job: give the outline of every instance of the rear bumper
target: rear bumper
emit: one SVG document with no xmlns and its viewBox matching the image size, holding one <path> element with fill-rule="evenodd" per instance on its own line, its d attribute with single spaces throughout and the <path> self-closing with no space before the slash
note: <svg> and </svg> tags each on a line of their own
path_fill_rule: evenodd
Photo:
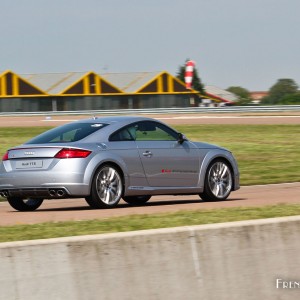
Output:
<svg viewBox="0 0 300 300">
<path fill-rule="evenodd" d="M 18 187 L 0 185 L 0 196 L 5 197 L 35 198 L 50 199 L 72 198 L 79 197 L 85 197 L 90 194 L 90 190 L 88 185 L 79 184 L 67 185 L 49 185 L 47 183 L 45 187 L 24 187 L 26 186 Z"/>
<path fill-rule="evenodd" d="M 9 197 L 31 198 L 40 198 L 44 199 L 59 198 L 65 198 L 69 196 L 68 192 L 67 190 L 63 188 L 55 189 L 46 189 L 38 188 L 40 189 L 32 188 L 29 188 L 25 189 L 6 189 L 0 190 L 0 196 L 8 198 Z"/>
<path fill-rule="evenodd" d="M 54 198 L 83 197 L 89 195 L 90 191 L 89 181 L 84 180 L 85 176 L 84 171 L 81 170 L 76 172 L 73 168 L 72 172 L 67 167 L 58 171 L 27 171 L 13 171 L 7 172 L 4 168 L 0 166 L 0 193 L 4 193 L 7 192 L 9 197 L 31 197 L 49 199 Z"/>
</svg>

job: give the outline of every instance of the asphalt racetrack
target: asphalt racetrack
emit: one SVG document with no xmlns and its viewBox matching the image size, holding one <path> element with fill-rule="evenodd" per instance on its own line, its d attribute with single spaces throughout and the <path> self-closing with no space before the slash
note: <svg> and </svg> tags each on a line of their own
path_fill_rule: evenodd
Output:
<svg viewBox="0 0 300 300">
<path fill-rule="evenodd" d="M 230 197 L 226 201 L 216 202 L 203 202 L 197 195 L 191 196 L 154 196 L 145 206 L 137 207 L 133 207 L 121 201 L 117 208 L 112 209 L 94 210 L 90 209 L 84 199 L 46 200 L 39 209 L 33 212 L 18 212 L 11 208 L 7 202 L 0 202 L 0 225 L 29 224 L 45 222 L 52 222 L 72 220 L 82 220 L 104 218 L 137 214 L 150 214 L 168 212 L 173 212 L 181 210 L 208 209 L 231 207 L 254 206 L 262 206 L 283 203 L 298 203 L 300 200 L 300 182 L 296 183 L 291 183 L 267 185 L 255 186 L 246 186 L 235 192 L 231 193 Z M 176 115 L 152 115 L 150 116 L 161 120 L 166 123 L 171 125 L 178 124 L 286 124 L 300 124 L 300 112 L 296 113 L 272 114 L 253 114 L 249 115 L 231 114 L 204 115 L 200 114 Z M 75 120 L 88 117 L 86 116 L 22 116 L 14 117 L 0 116 L 0 127 L 27 126 L 57 126 Z"/>
<path fill-rule="evenodd" d="M 220 114 L 176 114 L 162 115 L 163 114 L 142 115 L 144 116 L 158 119 L 170 125 L 179 124 L 300 124 L 300 112 L 287 112 L 280 114 L 260 113 L 238 114 L 218 113 Z M 44 116 L 19 116 L 15 117 L 5 116 L 0 116 L 0 126 L 5 127 L 39 126 L 56 126 L 76 120 L 92 117 L 94 115 L 88 115 L 48 116 Z M 102 117 L 99 114 L 98 117 Z"/>
</svg>

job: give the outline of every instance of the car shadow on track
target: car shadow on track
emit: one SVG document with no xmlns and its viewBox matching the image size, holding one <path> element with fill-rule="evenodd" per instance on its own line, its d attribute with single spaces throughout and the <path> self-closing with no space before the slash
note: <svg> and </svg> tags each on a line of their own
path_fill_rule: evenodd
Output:
<svg viewBox="0 0 300 300">
<path fill-rule="evenodd" d="M 187 204 L 200 204 L 199 208 L 201 208 L 201 204 L 208 203 L 228 202 L 237 201 L 248 200 L 245 198 L 232 198 L 222 201 L 217 201 L 207 202 L 200 199 L 190 200 L 191 199 L 185 200 L 166 200 L 150 201 L 145 204 L 138 206 L 137 204 L 136 206 L 130 205 L 126 203 L 122 203 L 118 204 L 118 206 L 114 208 L 112 208 L 113 210 L 124 209 L 137 208 L 141 208 L 161 206 L 184 205 Z M 69 211 L 98 210 L 90 208 L 87 203 L 86 207 L 81 205 L 79 206 L 65 207 L 60 207 L 44 208 L 40 208 L 35 212 L 50 211 Z M 98 209 L 100 211 L 103 210 L 108 210 L 106 209 Z"/>
</svg>

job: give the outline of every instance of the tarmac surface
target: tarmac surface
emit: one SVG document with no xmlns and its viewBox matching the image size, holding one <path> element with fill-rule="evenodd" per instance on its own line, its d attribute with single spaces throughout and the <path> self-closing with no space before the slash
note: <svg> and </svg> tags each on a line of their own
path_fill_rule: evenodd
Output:
<svg viewBox="0 0 300 300">
<path fill-rule="evenodd" d="M 197 113 L 199 114 L 170 114 L 166 115 L 160 114 L 142 115 L 144 116 L 158 119 L 170 125 L 179 124 L 300 124 L 300 112 L 287 112 L 282 114 L 270 113 L 251 113 L 247 114 L 231 113 L 207 114 Z M 0 116 L 0 127 L 11 127 L 34 126 L 56 126 L 76 120 L 92 117 L 94 115 L 70 115 L 66 116 L 56 115 L 41 115 L 39 116 L 19 116 L 15 117 L 5 116 Z M 101 117 L 99 114 L 97 117 Z M 106 115 L 103 115 L 104 118 Z"/>
<path fill-rule="evenodd" d="M 33 212 L 19 212 L 10 207 L 7 202 L 0 202 L 0 226 L 23 224 L 30 224 L 46 222 L 73 221 L 97 219 L 103 219 L 107 218 L 133 215 L 165 213 L 174 212 L 185 210 L 210 209 L 237 207 L 254 207 L 278 204 L 300 203 L 300 182 L 296 183 L 279 184 L 255 186 L 246 186 L 237 191 L 233 192 L 227 200 L 218 202 L 203 202 L 197 195 L 189 196 L 154 196 L 143 206 L 138 206 L 134 207 L 127 204 L 122 200 L 116 208 L 112 209 L 90 209 L 84 199 L 46 200 L 44 202 L 39 209 Z"/>
<path fill-rule="evenodd" d="M 97 219 L 138 214 L 149 214 L 171 212 L 183 210 L 206 209 L 210 209 L 230 207 L 241 207 L 262 206 L 283 203 L 300 203 L 300 182 L 292 183 L 243 187 L 239 190 L 232 193 L 227 201 L 215 202 L 203 202 L 197 195 L 191 196 L 154 196 L 145 206 L 133 207 L 121 201 L 117 208 L 97 210 L 90 209 L 84 199 L 46 200 L 39 209 L 33 212 L 18 212 L 11 208 L 7 202 L 0 202 L 0 226 L 20 224 L 29 224 L 45 222 L 54 222 L 72 220 L 78 220 Z M 206 115 L 202 114 L 170 115 L 149 115 L 147 116 L 159 119 L 170 125 L 179 124 L 279 124 L 300 124 L 300 112 L 296 113 L 290 113 L 280 114 L 224 114 Z M 14 117 L 0 116 L 0 127 L 41 126 L 55 126 L 83 118 L 87 118 L 87 116 L 33 116 L 35 117 L 23 116 Z"/>
</svg>

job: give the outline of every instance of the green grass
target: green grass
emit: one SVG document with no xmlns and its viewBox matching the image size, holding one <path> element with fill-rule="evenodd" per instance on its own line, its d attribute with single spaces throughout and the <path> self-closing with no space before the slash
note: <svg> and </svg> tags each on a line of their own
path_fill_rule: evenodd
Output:
<svg viewBox="0 0 300 300">
<path fill-rule="evenodd" d="M 122 217 L 118 217 L 100 220 L 78 221 L 51 223 L 45 223 L 30 225 L 26 225 L 6 226 L 0 227 L 0 242 L 40 239 L 69 236 L 74 236 L 92 234 L 98 234 L 139 230 L 148 229 L 176 227 L 179 226 L 187 226 L 225 222 L 265 218 L 300 215 L 300 204 L 288 205 L 282 204 L 271 206 L 247 208 L 226 208 L 210 210 L 182 211 L 174 213 L 170 213 L 151 215 L 137 215 Z"/>
<path fill-rule="evenodd" d="M 6 151 L 8 149 L 14 146 L 20 145 L 21 144 L 27 141 L 33 137 L 43 132 L 52 128 L 53 127 L 7 127 L 3 128 L 0 128 L 0 153 L 3 155 Z"/>
<path fill-rule="evenodd" d="M 241 174 L 241 185 L 263 184 L 300 181 L 300 126 L 296 125 L 183 125 L 175 127 L 181 132 L 185 133 L 188 138 L 197 141 L 203 141 L 219 145 L 227 148 L 233 152 L 238 161 Z M 0 242 L 58 237 L 91 234 L 128 231 L 135 230 L 215 223 L 241 220 L 300 215 L 300 204 L 298 205 L 277 205 L 258 208 L 237 208 L 210 210 L 186 211 L 175 213 L 153 215 L 133 216 L 87 221 L 48 223 L 29 225 L 6 226 L 0 227 Z M 51 127 L 21 127 L 19 128 L 0 128 L 0 153 L 4 154 L 8 148 L 22 143 Z"/>
<path fill-rule="evenodd" d="M 189 139 L 196 141 L 203 141 L 219 145 L 227 148 L 232 151 L 237 159 L 239 165 L 241 176 L 241 184 L 245 185 L 264 184 L 300 181 L 300 125 L 183 125 L 175 127 L 180 131 L 186 134 Z M 22 128 L 0 128 L 0 153 L 4 154 L 7 149 L 13 146 L 18 145 L 28 140 L 34 136 L 52 127 L 24 127 Z"/>
<path fill-rule="evenodd" d="M 241 175 L 241 185 L 266 184 L 288 182 L 296 182 L 300 181 L 300 125 L 189 125 L 175 127 L 180 131 L 186 134 L 190 139 L 212 143 L 225 147 L 232 151 L 237 159 Z"/>
</svg>

